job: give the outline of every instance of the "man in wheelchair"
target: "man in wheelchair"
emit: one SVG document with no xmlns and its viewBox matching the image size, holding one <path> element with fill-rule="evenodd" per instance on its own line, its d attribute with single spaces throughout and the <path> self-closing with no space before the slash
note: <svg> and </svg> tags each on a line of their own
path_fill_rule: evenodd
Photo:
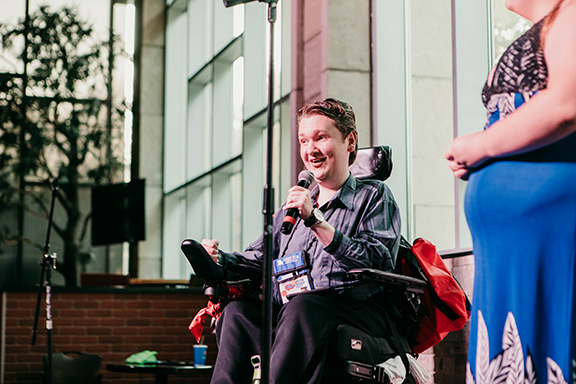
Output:
<svg viewBox="0 0 576 384">
<path fill-rule="evenodd" d="M 283 234 L 281 229 L 285 215 L 281 210 L 273 217 L 274 301 L 274 333 L 270 359 L 270 383 L 316 383 L 322 381 L 329 351 L 329 336 L 340 324 L 348 324 L 373 336 L 382 337 L 390 336 L 390 328 L 381 298 L 382 285 L 366 280 L 355 280 L 346 273 L 354 268 L 370 268 L 391 271 L 394 267 L 400 242 L 400 212 L 391 192 L 383 182 L 375 180 L 358 180 L 351 175 L 349 167 L 355 160 L 358 149 L 355 116 L 351 107 L 343 102 L 331 98 L 307 104 L 298 113 L 298 134 L 302 161 L 317 183 L 311 191 L 298 185 L 291 188 L 282 210 L 296 209 L 297 213 L 290 234 Z M 250 357 L 260 353 L 261 301 L 246 298 L 230 302 L 223 311 L 216 327 L 216 334 L 219 350 L 211 383 L 249 383 L 253 373 Z M 262 265 L 263 237 L 250 244 L 244 252 L 225 253 L 218 249 L 218 240 L 203 239 L 202 245 L 215 262 L 225 267 L 236 264 Z"/>
</svg>

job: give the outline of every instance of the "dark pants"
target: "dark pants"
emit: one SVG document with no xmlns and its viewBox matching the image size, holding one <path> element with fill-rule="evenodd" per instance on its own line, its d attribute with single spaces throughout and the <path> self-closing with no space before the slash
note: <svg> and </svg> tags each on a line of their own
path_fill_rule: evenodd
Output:
<svg viewBox="0 0 576 384">
<path fill-rule="evenodd" d="M 320 294 L 306 293 L 295 297 L 278 311 L 275 321 L 275 334 L 271 350 L 270 365 L 270 384 L 292 384 L 321 382 L 328 352 L 328 337 L 338 324 L 350 324 L 374 336 L 385 336 L 389 334 L 388 327 L 382 307 L 370 301 L 362 302 L 334 294 Z M 228 304 L 222 314 L 216 329 L 216 333 L 219 350 L 211 383 L 242 384 L 251 382 L 253 371 L 249 357 L 260 353 L 261 301 L 238 300 Z"/>
</svg>

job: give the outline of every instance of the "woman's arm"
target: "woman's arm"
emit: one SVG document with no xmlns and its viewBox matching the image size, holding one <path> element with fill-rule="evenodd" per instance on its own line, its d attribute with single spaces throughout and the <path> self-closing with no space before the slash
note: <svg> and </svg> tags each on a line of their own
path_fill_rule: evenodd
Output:
<svg viewBox="0 0 576 384">
<path fill-rule="evenodd" d="M 565 1 L 556 19 L 550 28 L 546 37 L 545 56 L 549 73 L 547 88 L 540 91 L 519 109 L 502 120 L 492 125 L 489 129 L 456 138 L 445 154 L 455 175 L 459 177 L 466 176 L 469 168 L 478 166 L 489 159 L 522 153 L 537 149 L 557 141 L 576 131 L 576 22 L 576 0 Z"/>
</svg>

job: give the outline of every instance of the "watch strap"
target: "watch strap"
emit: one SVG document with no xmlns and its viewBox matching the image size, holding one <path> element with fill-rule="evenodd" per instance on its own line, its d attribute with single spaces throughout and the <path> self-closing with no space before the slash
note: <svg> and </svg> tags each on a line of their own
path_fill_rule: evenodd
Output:
<svg viewBox="0 0 576 384">
<path fill-rule="evenodd" d="M 310 227 L 319 222 L 319 221 L 315 213 L 315 212 L 317 209 L 318 208 L 313 208 L 310 217 L 305 220 L 304 219 L 304 224 L 306 227 Z"/>
</svg>

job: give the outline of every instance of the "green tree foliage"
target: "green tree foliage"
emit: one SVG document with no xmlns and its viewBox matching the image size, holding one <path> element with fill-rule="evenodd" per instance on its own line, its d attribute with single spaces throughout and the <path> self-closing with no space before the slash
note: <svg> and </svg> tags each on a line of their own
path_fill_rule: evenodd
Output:
<svg viewBox="0 0 576 384">
<path fill-rule="evenodd" d="M 64 275 L 67 285 L 74 286 L 78 281 L 78 267 L 90 213 L 81 211 L 79 191 L 82 185 L 99 185 L 112 182 L 120 169 L 121 162 L 113 153 L 117 147 L 114 141 L 121 131 L 122 119 L 122 108 L 108 109 L 108 42 L 98 42 L 91 26 L 81 20 L 75 8 L 64 7 L 54 12 L 48 6 L 44 6 L 16 25 L 0 25 L 2 55 L 9 54 L 18 60 L 25 69 L 23 73 L 0 74 L 0 210 L 17 209 L 48 218 L 50 188 L 37 188 L 42 184 L 48 186 L 47 180 L 59 179 L 60 185 L 57 201 L 66 213 L 64 223 L 53 223 L 53 230 L 64 242 L 64 251 L 58 250 L 58 270 Z M 14 228 L 2 228 L 4 239 L 32 242 L 23 238 Z M 107 117 L 109 112 L 113 117 L 110 121 Z"/>
</svg>

